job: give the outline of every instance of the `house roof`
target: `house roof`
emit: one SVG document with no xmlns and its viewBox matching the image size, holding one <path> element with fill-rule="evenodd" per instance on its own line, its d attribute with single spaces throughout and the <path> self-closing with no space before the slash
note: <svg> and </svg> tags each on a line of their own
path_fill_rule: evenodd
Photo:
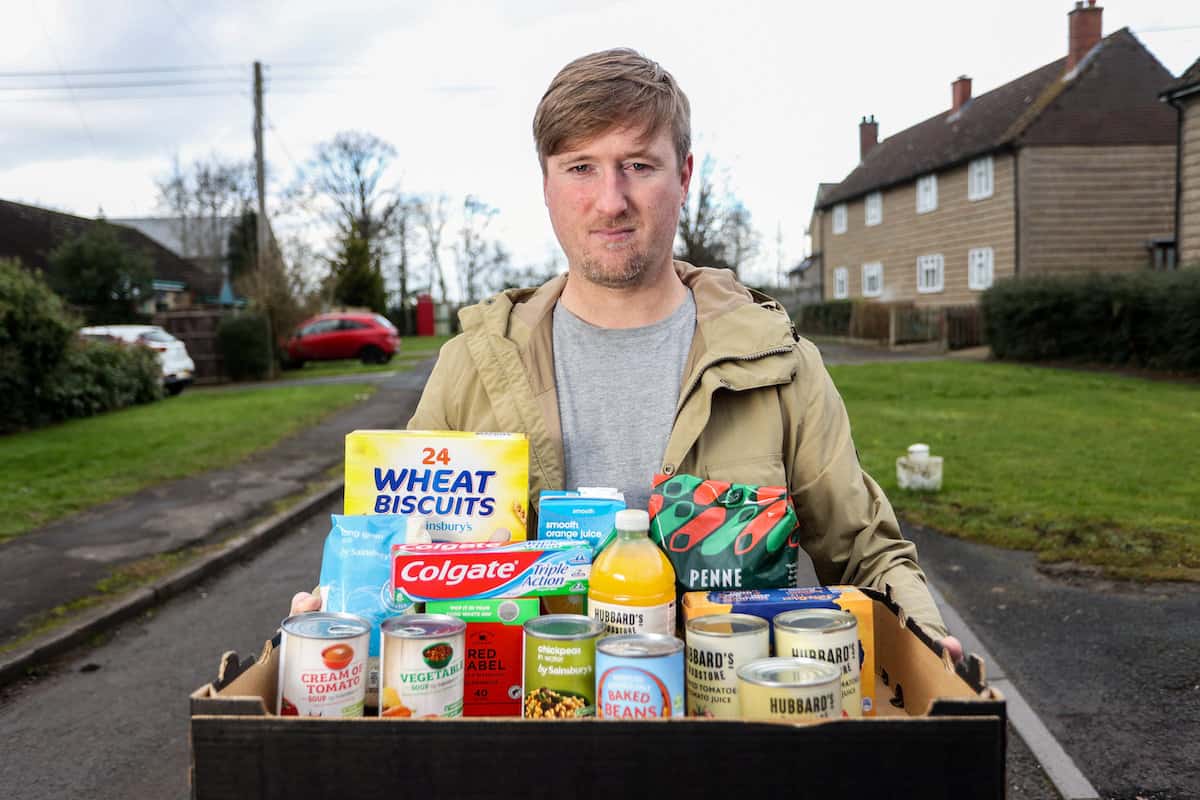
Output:
<svg viewBox="0 0 1200 800">
<path fill-rule="evenodd" d="M 1174 114 L 1156 99 L 1172 76 L 1126 27 L 1102 39 L 1075 69 L 1066 74 L 1066 56 L 968 101 L 957 111 L 948 110 L 880 141 L 851 173 L 832 190 L 819 194 L 818 207 L 827 207 L 1002 148 L 1027 145 L 1087 145 L 1174 144 Z"/>
<path fill-rule="evenodd" d="M 1173 99 L 1178 96 L 1191 93 L 1200 90 L 1200 58 L 1198 58 L 1181 76 L 1166 87 L 1160 95 L 1167 99 Z"/>
<path fill-rule="evenodd" d="M 228 241 L 231 232 L 241 219 L 235 216 L 219 217 L 215 220 L 201 219 L 187 221 L 179 217 L 108 218 L 109 222 L 135 229 L 182 257 L 194 259 L 203 258 L 211 260 L 215 257 L 224 258 L 228 252 Z M 191 228 L 185 238 L 185 224 Z"/>
<path fill-rule="evenodd" d="M 26 267 L 51 273 L 48 259 L 50 252 L 65 241 L 80 235 L 97 222 L 96 220 L 4 200 L 0 200 L 0 257 L 16 257 Z M 181 282 L 199 298 L 214 297 L 219 293 L 221 286 L 219 275 L 214 279 L 190 262 L 138 231 L 118 225 L 112 225 L 119 239 L 128 247 L 144 252 L 151 259 L 155 280 Z"/>
</svg>

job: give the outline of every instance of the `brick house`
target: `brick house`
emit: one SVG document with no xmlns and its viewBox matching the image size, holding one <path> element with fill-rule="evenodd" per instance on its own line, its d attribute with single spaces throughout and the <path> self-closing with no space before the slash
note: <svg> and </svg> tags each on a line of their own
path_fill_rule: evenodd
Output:
<svg viewBox="0 0 1200 800">
<path fill-rule="evenodd" d="M 995 280 L 1018 275 L 1096 271 L 1113 272 L 1146 269 L 1154 264 L 1154 246 L 1170 239 L 1174 216 L 1175 116 L 1157 96 L 1172 80 L 1172 76 L 1127 28 L 1102 38 L 1101 9 L 1091 0 L 1068 13 L 1068 55 L 974 98 L 969 76 L 953 81 L 951 108 L 879 142 L 875 118 L 860 121 L 860 163 L 844 180 L 820 194 L 812 219 L 814 251 L 820 246 L 826 299 L 859 298 L 933 306 L 973 304 Z"/>
<path fill-rule="evenodd" d="M 1200 59 L 1196 60 L 1185 72 L 1162 93 L 1162 99 L 1173 107 L 1177 115 L 1176 210 L 1175 235 L 1179 266 L 1200 268 Z"/>
</svg>

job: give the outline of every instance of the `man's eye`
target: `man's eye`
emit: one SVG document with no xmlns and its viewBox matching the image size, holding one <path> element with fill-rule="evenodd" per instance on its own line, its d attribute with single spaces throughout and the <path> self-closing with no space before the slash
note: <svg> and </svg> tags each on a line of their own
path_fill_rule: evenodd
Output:
<svg viewBox="0 0 1200 800">
<path fill-rule="evenodd" d="M 652 168 L 650 165 L 639 162 L 634 162 L 629 165 L 629 169 L 635 172 L 643 172 L 651 170 Z"/>
<path fill-rule="evenodd" d="M 575 174 L 586 174 L 590 168 L 590 165 L 584 164 L 580 164 L 578 165 L 574 165 L 568 168 L 568 172 Z"/>
</svg>

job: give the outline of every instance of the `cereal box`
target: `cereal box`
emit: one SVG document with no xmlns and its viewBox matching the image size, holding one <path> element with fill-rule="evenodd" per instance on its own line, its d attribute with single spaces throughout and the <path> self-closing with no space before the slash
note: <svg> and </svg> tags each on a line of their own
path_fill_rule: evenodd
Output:
<svg viewBox="0 0 1200 800">
<path fill-rule="evenodd" d="M 810 587 L 736 591 L 688 592 L 683 595 L 682 604 L 685 620 L 709 614 L 738 613 L 750 614 L 771 621 L 777 614 L 794 609 L 809 608 L 841 609 L 853 613 L 857 622 L 860 651 L 862 683 L 862 703 L 864 716 L 874 715 L 875 687 L 874 681 L 875 667 L 873 610 L 872 600 L 855 586 Z"/>
<path fill-rule="evenodd" d="M 425 531 L 436 541 L 500 543 L 525 540 L 528 511 L 528 442 L 524 434 L 386 430 L 366 430 L 349 433 L 346 438 L 345 475 L 345 514 L 398 514 L 423 517 Z"/>
</svg>

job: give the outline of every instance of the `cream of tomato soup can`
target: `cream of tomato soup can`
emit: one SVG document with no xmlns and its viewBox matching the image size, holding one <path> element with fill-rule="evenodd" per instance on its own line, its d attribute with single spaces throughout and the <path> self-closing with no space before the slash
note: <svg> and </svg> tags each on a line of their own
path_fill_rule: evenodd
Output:
<svg viewBox="0 0 1200 800">
<path fill-rule="evenodd" d="M 699 616 L 686 622 L 686 658 L 687 714 L 693 716 L 734 719 L 742 717 L 738 690 L 737 669 L 743 665 L 769 656 L 770 627 L 766 620 L 749 614 L 728 613 Z"/>
<path fill-rule="evenodd" d="M 440 614 L 407 614 L 389 618 L 381 624 L 379 716 L 400 718 L 461 717 L 463 712 L 465 673 L 465 638 L 466 622 L 456 617 Z"/>
<path fill-rule="evenodd" d="M 739 694 L 743 719 L 769 719 L 802 720 L 841 718 L 841 672 L 837 667 L 826 662 L 807 658 L 773 657 L 751 662 L 738 669 Z"/>
<path fill-rule="evenodd" d="M 367 660 L 371 623 L 356 615 L 328 612 L 311 612 L 290 616 L 281 623 L 282 630 L 276 713 L 282 716 L 345 718 L 362 716 L 367 685 Z"/>
<path fill-rule="evenodd" d="M 798 609 L 777 614 L 773 620 L 776 655 L 783 656 L 812 658 L 833 664 L 841 670 L 842 716 L 861 717 L 863 701 L 861 686 L 861 662 L 863 654 L 859 644 L 857 620 L 851 612 L 833 609 Z"/>
</svg>

